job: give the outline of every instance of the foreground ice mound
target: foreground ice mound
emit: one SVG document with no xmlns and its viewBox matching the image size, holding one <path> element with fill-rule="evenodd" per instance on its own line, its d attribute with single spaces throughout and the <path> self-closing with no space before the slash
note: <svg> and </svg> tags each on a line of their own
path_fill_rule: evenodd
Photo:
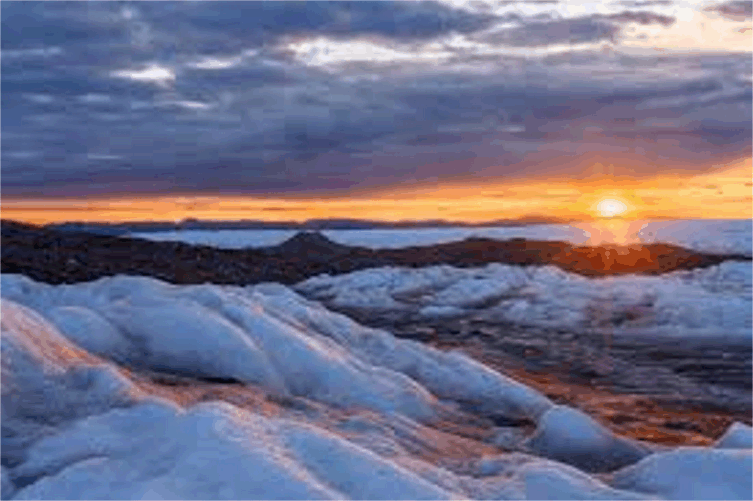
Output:
<svg viewBox="0 0 753 501">
<path fill-rule="evenodd" d="M 739 422 L 735 422 L 716 443 L 716 447 L 722 449 L 753 449 L 753 429 L 749 426 Z"/>
<path fill-rule="evenodd" d="M 661 498 L 682 500 L 687 499 L 753 499 L 752 469 L 751 450 L 718 450 L 689 447 L 650 456 L 637 463 L 614 474 L 614 485 L 619 488 L 649 493 Z"/>
<path fill-rule="evenodd" d="M 94 353 L 130 367 L 259 384 L 278 393 L 304 396 L 334 405 L 367 407 L 379 411 L 396 411 L 421 420 L 434 418 L 438 398 L 469 401 L 487 409 L 514 417 L 538 417 L 552 404 L 539 393 L 505 377 L 459 353 L 444 353 L 414 342 L 398 340 L 386 332 L 365 328 L 341 315 L 335 314 L 281 286 L 266 284 L 253 287 L 173 286 L 150 278 L 118 276 L 72 286 L 51 286 L 34 282 L 22 276 L 2 276 L 2 295 L 45 314 L 71 341 Z"/>
<path fill-rule="evenodd" d="M 267 419 L 251 413 L 241 412 L 225 403 L 202 404 L 186 412 L 164 403 L 144 403 L 125 410 L 117 410 L 81 421 L 65 433 L 44 439 L 31 448 L 28 460 L 14 471 L 15 478 L 36 481 L 17 495 L 15 499 L 48 499 L 54 497 L 68 499 L 337 499 L 343 498 L 372 499 L 447 499 L 449 494 L 414 474 L 323 430 Z"/>
<path fill-rule="evenodd" d="M 632 464 L 651 453 L 650 449 L 641 443 L 618 437 L 586 415 L 575 409 L 562 406 L 557 406 L 545 413 L 538 425 L 536 433 L 525 445 L 539 455 L 567 463 L 589 472 L 613 471 L 617 468 Z"/>
<path fill-rule="evenodd" d="M 753 327 L 751 303 L 752 276 L 750 263 L 728 261 L 717 266 L 656 276 L 617 276 L 592 279 L 565 272 L 553 266 L 524 268 L 494 263 L 481 268 L 427 267 L 418 269 L 389 267 L 365 270 L 337 276 L 321 275 L 300 283 L 294 288 L 308 297 L 318 299 L 333 307 L 371 312 L 391 312 L 399 315 L 448 316 L 483 312 L 489 319 L 529 326 L 575 329 L 589 328 L 629 333 L 669 336 L 703 336 L 722 337 L 732 340 L 749 339 Z"/>
<path fill-rule="evenodd" d="M 112 408 L 131 405 L 134 401 L 136 393 L 130 383 L 113 368 L 70 342 L 34 311 L 4 300 L 2 306 L 2 465 L 13 466 L 24 460 L 24 452 L 30 443 L 54 431 L 56 427 L 87 416 L 104 412 Z"/>
<path fill-rule="evenodd" d="M 444 353 L 358 324 L 302 298 L 283 286 L 269 284 L 252 287 L 172 286 L 148 278 L 117 277 L 71 286 L 47 286 L 19 276 L 2 276 L 2 498 L 25 499 L 642 499 L 696 495 L 683 484 L 694 482 L 701 498 L 716 488 L 728 499 L 750 496 L 750 450 L 694 449 L 695 457 L 710 469 L 697 479 L 691 467 L 615 437 L 578 412 L 551 404 L 547 398 L 458 353 Z M 443 422 L 459 426 L 468 414 L 453 409 L 452 399 L 489 412 L 528 417 L 539 423 L 534 436 L 525 445 L 528 453 L 506 453 L 492 445 L 441 430 Z M 611 485 L 589 472 L 635 463 L 613 474 L 619 482 Z M 154 371 L 202 378 L 160 383 Z M 185 316 L 171 323 L 169 314 Z M 737 476 L 720 476 L 720 468 Z M 597 467 L 585 460 L 590 453 Z M 728 433 L 738 436 L 739 426 Z"/>
</svg>

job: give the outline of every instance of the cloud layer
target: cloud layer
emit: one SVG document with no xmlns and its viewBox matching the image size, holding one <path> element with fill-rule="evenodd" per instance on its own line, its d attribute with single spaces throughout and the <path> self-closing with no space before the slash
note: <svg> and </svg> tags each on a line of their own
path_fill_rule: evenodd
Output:
<svg viewBox="0 0 753 501">
<path fill-rule="evenodd" d="M 507 178 L 581 176 L 592 162 L 613 160 L 618 173 L 643 176 L 680 168 L 697 171 L 730 157 L 750 156 L 751 121 L 750 2 L 707 5 L 664 2 L 552 2 L 332 2 L 218 2 L 204 3 L 18 2 L 2 6 L 2 194 L 58 196 L 105 193 L 190 192 L 277 194 L 378 188 L 398 184 Z"/>
</svg>

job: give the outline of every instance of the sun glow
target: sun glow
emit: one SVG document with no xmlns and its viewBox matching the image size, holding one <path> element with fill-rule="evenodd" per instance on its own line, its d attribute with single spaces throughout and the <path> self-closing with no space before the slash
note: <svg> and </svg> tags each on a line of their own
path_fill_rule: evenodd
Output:
<svg viewBox="0 0 753 501">
<path fill-rule="evenodd" d="M 610 218 L 619 215 L 623 213 L 627 210 L 627 206 L 622 202 L 618 200 L 612 199 L 604 199 L 599 202 L 597 206 L 597 210 L 601 217 Z"/>
<path fill-rule="evenodd" d="M 751 159 L 748 158 L 697 176 L 668 176 L 637 180 L 531 180 L 449 185 L 398 186 L 378 191 L 351 192 L 348 196 L 287 198 L 282 196 L 184 195 L 98 197 L 90 196 L 44 199 L 3 195 L 1 207 L 2 217 L 38 224 L 60 223 L 65 221 L 112 222 L 143 221 L 177 221 L 188 218 L 226 220 L 250 219 L 266 221 L 304 221 L 309 219 L 350 218 L 354 217 L 384 221 L 439 219 L 447 221 L 478 222 L 506 219 L 527 218 L 588 223 L 595 241 L 627 243 L 633 242 L 631 221 L 662 218 L 733 219 L 751 218 Z"/>
</svg>

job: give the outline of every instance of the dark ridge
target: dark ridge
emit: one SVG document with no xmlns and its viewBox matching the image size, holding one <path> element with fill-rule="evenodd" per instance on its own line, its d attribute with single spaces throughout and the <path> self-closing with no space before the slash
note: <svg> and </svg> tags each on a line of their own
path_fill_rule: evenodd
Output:
<svg viewBox="0 0 753 501">
<path fill-rule="evenodd" d="M 319 232 L 304 231 L 296 233 L 293 237 L 276 246 L 263 248 L 262 251 L 271 256 L 277 255 L 298 256 L 304 256 L 308 259 L 325 258 L 330 258 L 334 256 L 348 254 L 352 248 L 348 246 L 340 244 L 331 240 Z"/>
<path fill-rule="evenodd" d="M 574 247 L 565 242 L 516 239 L 501 241 L 483 238 L 474 238 L 438 245 L 379 250 L 341 245 L 318 233 L 299 233 L 280 245 L 257 249 L 224 249 L 178 242 L 157 242 L 144 239 L 59 230 L 2 220 L 2 273 L 20 273 L 38 281 L 50 283 L 75 283 L 120 274 L 150 276 L 176 284 L 212 283 L 244 285 L 265 282 L 292 284 L 322 273 L 334 275 L 368 268 L 388 266 L 418 267 L 445 264 L 460 267 L 475 267 L 494 262 L 521 265 L 554 265 L 566 271 L 592 277 L 626 274 L 658 274 L 715 265 L 727 260 L 751 260 L 750 256 L 705 254 L 666 244 L 627 246 Z"/>
<path fill-rule="evenodd" d="M 361 219 L 311 219 L 303 222 L 289 221 L 235 220 L 230 221 L 186 219 L 176 222 L 157 222 L 147 221 L 122 223 L 74 222 L 50 224 L 44 228 L 69 232 L 86 232 L 103 235 L 125 235 L 135 232 L 150 232 L 196 230 L 256 230 L 267 229 L 311 231 L 357 229 L 387 229 L 457 227 L 504 227 L 549 224 L 567 224 L 573 220 L 556 218 L 536 214 L 514 219 L 500 219 L 474 223 L 459 221 L 437 220 L 405 220 L 392 222 Z"/>
</svg>

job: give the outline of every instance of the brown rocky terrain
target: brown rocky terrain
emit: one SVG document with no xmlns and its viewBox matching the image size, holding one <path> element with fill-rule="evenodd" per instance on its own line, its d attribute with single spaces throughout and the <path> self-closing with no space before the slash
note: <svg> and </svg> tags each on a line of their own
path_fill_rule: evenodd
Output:
<svg viewBox="0 0 753 501">
<path fill-rule="evenodd" d="M 247 285 L 266 281 L 291 284 L 322 273 L 335 275 L 373 267 L 394 266 L 418 267 L 443 264 L 464 267 L 480 266 L 494 262 L 521 265 L 554 265 L 566 271 L 592 277 L 625 274 L 657 274 L 710 266 L 728 260 L 751 260 L 747 256 L 705 254 L 670 245 L 575 247 L 567 242 L 514 239 L 503 241 L 479 238 L 429 246 L 379 250 L 341 245 L 317 233 L 300 233 L 278 246 L 252 249 L 225 249 L 174 242 L 158 242 L 142 239 L 63 231 L 8 221 L 2 221 L 2 273 L 22 273 L 36 280 L 52 283 L 74 283 L 119 274 L 152 276 L 176 284 L 206 283 Z"/>
<path fill-rule="evenodd" d="M 502 325 L 471 317 L 451 319 L 414 321 L 387 320 L 382 315 L 370 317 L 362 312 L 344 312 L 363 324 L 386 329 L 399 337 L 420 340 L 438 348 L 460 350 L 488 366 L 545 394 L 554 402 L 579 408 L 618 434 L 644 441 L 669 445 L 711 445 L 735 421 L 752 424 L 751 390 L 753 386 L 751 341 L 735 346 L 716 345 L 707 341 L 683 342 L 682 346 L 671 340 L 612 339 L 594 333 Z"/>
</svg>

